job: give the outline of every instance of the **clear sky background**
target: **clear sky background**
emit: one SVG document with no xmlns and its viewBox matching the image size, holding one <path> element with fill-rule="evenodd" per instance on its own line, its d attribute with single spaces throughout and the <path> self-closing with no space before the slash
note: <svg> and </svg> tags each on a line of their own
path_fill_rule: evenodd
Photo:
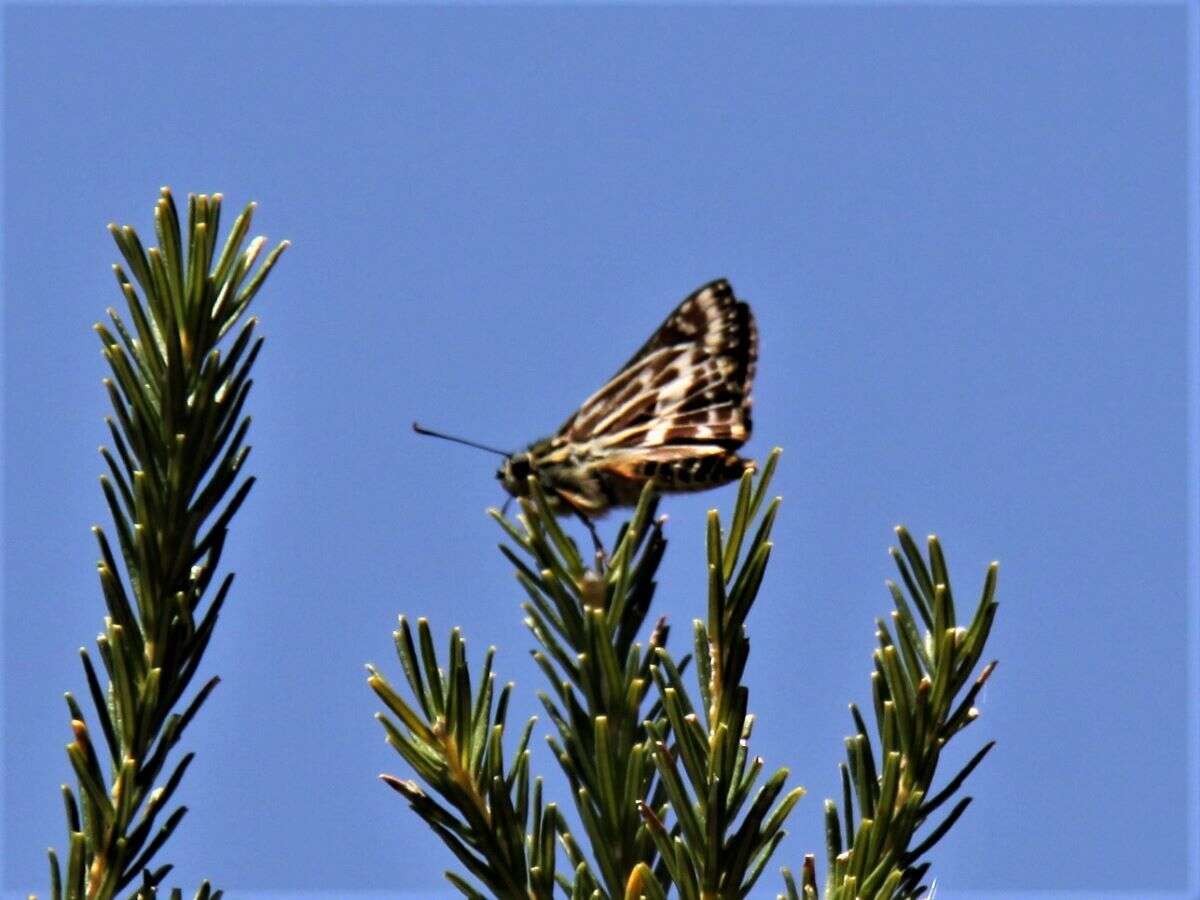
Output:
<svg viewBox="0 0 1200 900">
<path fill-rule="evenodd" d="M 972 603 L 988 561 L 1001 560 L 1000 609 L 991 651 L 1002 662 L 952 760 L 994 737 L 1000 745 L 968 784 L 977 801 L 933 856 L 940 898 L 1026 896 L 1052 891 L 1188 894 L 1196 888 L 1194 694 L 1194 505 L 1189 509 L 1189 346 L 1196 340 L 1188 293 L 1188 9 L 1175 6 L 410 7 L 9 7 L 5 8 L 3 808 L 3 897 L 47 890 L 45 847 L 65 845 L 58 784 L 70 779 L 64 689 L 86 692 L 75 649 L 94 640 L 103 616 L 88 525 L 107 520 L 100 489 L 104 365 L 90 325 L 118 300 L 106 222 L 131 222 L 149 239 L 157 188 L 225 193 L 231 209 L 258 200 L 257 232 L 294 241 L 257 303 L 267 341 L 251 395 L 254 493 L 235 523 L 225 559 L 239 577 L 203 668 L 224 680 L 185 741 L 198 754 L 180 794 L 192 811 L 163 854 L 188 892 L 207 875 L 237 898 L 314 892 L 445 897 L 451 856 L 375 774 L 408 770 L 384 743 L 363 663 L 400 675 L 389 637 L 398 613 L 429 616 L 438 634 L 463 624 L 474 655 L 496 643 L 500 676 L 519 682 L 513 722 L 538 711 L 518 591 L 483 510 L 502 501 L 489 456 L 412 435 L 413 418 L 514 449 L 553 430 L 696 285 L 724 275 L 754 307 L 762 338 L 752 455 L 786 448 L 775 486 L 785 499 L 769 576 L 750 624 L 754 749 L 808 788 L 774 863 L 798 867 L 806 851 L 823 858 L 822 799 L 835 794 L 850 699 L 867 705 L 873 617 L 887 613 L 892 525 L 942 535 L 961 602 Z M 732 502 L 725 491 L 664 502 L 671 521 L 657 609 L 681 626 L 703 612 L 703 510 Z M 773 897 L 781 882 L 768 873 L 754 897 Z M 534 767 L 555 771 L 540 741 Z"/>
</svg>

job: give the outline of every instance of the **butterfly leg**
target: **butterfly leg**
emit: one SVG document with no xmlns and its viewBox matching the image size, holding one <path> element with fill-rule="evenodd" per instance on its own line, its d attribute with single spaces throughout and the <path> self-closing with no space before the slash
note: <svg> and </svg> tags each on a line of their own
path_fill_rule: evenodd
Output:
<svg viewBox="0 0 1200 900">
<path fill-rule="evenodd" d="M 575 513 L 588 530 L 592 539 L 593 543 L 597 568 L 599 571 L 603 572 L 607 558 L 605 549 L 597 531 L 591 519 L 584 513 L 580 510 L 573 507 L 572 508 Z"/>
</svg>

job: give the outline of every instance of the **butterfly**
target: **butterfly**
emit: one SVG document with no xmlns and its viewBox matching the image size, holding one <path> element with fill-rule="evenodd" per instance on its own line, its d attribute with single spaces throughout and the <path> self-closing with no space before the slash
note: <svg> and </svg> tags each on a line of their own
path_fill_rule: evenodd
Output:
<svg viewBox="0 0 1200 900">
<path fill-rule="evenodd" d="M 588 522 L 615 507 L 634 505 L 649 479 L 660 492 L 700 491 L 735 481 L 756 463 L 735 453 L 751 435 L 751 390 L 757 359 L 757 328 L 749 305 L 737 299 L 729 282 L 718 278 L 685 298 L 643 345 L 601 388 L 587 398 L 553 435 L 530 444 L 524 451 L 510 453 L 452 438 L 505 456 L 495 476 L 513 498 L 529 494 L 529 477 L 534 475 L 556 514 L 575 513 Z M 417 432 L 448 437 L 413 424 Z"/>
</svg>

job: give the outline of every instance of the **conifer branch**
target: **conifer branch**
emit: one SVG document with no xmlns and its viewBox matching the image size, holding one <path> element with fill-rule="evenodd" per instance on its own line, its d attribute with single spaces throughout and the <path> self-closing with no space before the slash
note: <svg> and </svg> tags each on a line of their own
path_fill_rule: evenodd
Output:
<svg viewBox="0 0 1200 900">
<path fill-rule="evenodd" d="M 192 683 L 233 578 L 227 574 L 213 596 L 210 590 L 231 519 L 251 487 L 253 478 L 240 479 L 249 448 L 244 442 L 250 419 L 240 415 L 250 384 L 249 374 L 263 339 L 254 337 L 256 320 L 243 315 L 288 242 L 279 244 L 246 282 L 265 241 L 260 237 L 241 250 L 255 205 L 249 204 L 235 222 L 220 257 L 215 258 L 222 195 L 189 195 L 186 245 L 172 194 L 164 187 L 154 213 L 158 245 L 145 250 L 133 227 L 108 226 L 129 268 L 113 267 L 129 311 L 129 323 L 110 307 L 109 325 L 95 325 L 113 377 L 103 380 L 114 409 L 107 423 L 115 450 L 99 449 L 109 472 L 99 480 L 113 520 L 117 554 L 101 528 L 93 528 L 101 552 L 98 573 L 108 613 L 97 641 L 103 674 L 84 648 L 80 652 L 101 743 L 96 745 L 81 706 L 67 693 L 73 740 L 66 748 L 78 787 L 62 786 L 68 821 L 68 851 L 65 873 L 54 850 L 50 854 L 52 900 L 105 900 L 130 887 L 140 900 L 155 896 L 171 865 L 149 866 L 187 811 L 181 805 L 162 818 L 193 756 L 188 754 L 174 764 L 163 785 L 153 788 L 192 718 L 219 680 L 214 676 L 193 693 L 182 712 L 175 712 Z M 199 900 L 215 900 L 222 895 L 205 882 L 194 896 Z M 220 338 L 237 325 L 241 330 L 223 355 Z"/>
<path fill-rule="evenodd" d="M 935 816 L 995 744 L 988 742 L 935 794 L 934 779 L 944 744 L 979 717 L 973 702 L 997 665 L 992 660 L 974 676 L 998 607 L 995 597 L 998 564 L 989 565 L 978 605 L 967 627 L 959 626 L 944 555 L 936 535 L 928 538 L 928 562 L 904 527 L 896 527 L 899 547 L 890 549 L 905 589 L 890 581 L 886 582 L 895 604 L 891 627 L 877 619 L 875 665 L 871 680 L 880 755 L 876 757 L 870 732 L 858 706 L 850 705 L 856 733 L 846 739 L 847 762 L 840 765 L 843 788 L 842 815 L 833 799 L 825 803 L 828 867 L 824 900 L 916 900 L 929 890 L 923 881 L 931 863 L 922 860 L 970 805 L 971 797 L 959 799 L 947 814 Z M 814 858 L 807 856 L 799 887 L 790 871 L 784 870 L 786 900 L 819 898 Z"/>
<path fill-rule="evenodd" d="M 780 451 L 771 452 L 756 485 L 752 472 L 743 474 L 729 530 L 723 533 L 717 511 L 709 511 L 707 530 L 708 580 L 708 618 L 694 621 L 695 655 L 701 711 L 697 712 L 679 672 L 665 648 L 659 648 L 653 671 L 674 736 L 673 743 L 651 723 L 655 739 L 655 759 L 679 833 L 672 835 L 662 824 L 663 816 L 641 807 L 681 900 L 734 900 L 748 895 L 784 836 L 782 826 L 805 790 L 798 787 L 783 793 L 789 770 L 780 768 L 755 791 L 764 760 L 750 755 L 749 744 L 754 718 L 748 712 L 749 690 L 742 682 L 751 647 L 745 622 L 756 598 L 771 551 L 770 535 L 780 499 L 774 498 L 758 518 Z M 742 559 L 741 549 L 755 519 L 759 521 Z"/>
<path fill-rule="evenodd" d="M 529 496 L 521 499 L 520 528 L 491 511 L 517 549 L 501 545 L 529 599 L 522 606 L 526 624 L 540 647 L 532 654 L 553 690 L 538 695 L 558 734 L 547 741 L 567 778 L 592 851 L 590 861 L 563 827 L 562 842 L 575 877 L 564 881 L 572 896 L 625 898 L 630 884 L 666 883 L 665 868 L 657 858 L 656 840 L 639 813 L 639 803 L 665 814 L 666 786 L 657 781 L 651 727 L 654 722 L 661 733 L 670 730 L 661 705 L 648 698 L 655 651 L 665 644 L 670 629 L 660 620 L 651 630 L 644 645 L 634 640 L 644 629 L 656 586 L 655 575 L 666 546 L 661 520 L 653 519 L 658 499 L 647 484 L 629 522 L 621 528 L 610 558 L 595 569 L 586 567 L 575 544 L 558 523 L 536 478 L 529 478 Z"/>
<path fill-rule="evenodd" d="M 415 782 L 384 774 L 380 779 L 401 794 L 462 863 L 496 897 L 550 900 L 555 882 L 555 837 L 560 817 L 554 804 L 543 804 L 541 778 L 530 780 L 528 744 L 535 720 L 529 720 L 519 741 L 511 767 L 505 767 L 503 744 L 511 682 L 495 696 L 494 647 L 487 651 L 477 689 L 473 690 L 464 641 L 458 628 L 451 632 L 446 668 L 440 668 L 427 620 L 419 618 L 417 641 L 404 615 L 393 638 L 413 700 L 405 700 L 375 668 L 368 665 L 368 683 L 395 718 L 382 713 L 375 715 L 385 729 L 387 739 L 426 784 L 444 799 L 440 804 Z M 446 878 L 468 898 L 484 897 L 465 878 L 447 871 Z"/>
</svg>

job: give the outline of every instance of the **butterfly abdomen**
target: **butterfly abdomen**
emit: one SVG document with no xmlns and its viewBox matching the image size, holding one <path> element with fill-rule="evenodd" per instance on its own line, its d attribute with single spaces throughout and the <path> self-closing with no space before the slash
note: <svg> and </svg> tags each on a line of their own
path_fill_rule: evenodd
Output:
<svg viewBox="0 0 1200 900">
<path fill-rule="evenodd" d="M 754 467 L 754 461 L 731 454 L 715 454 L 706 456 L 686 458 L 672 461 L 648 461 L 641 463 L 639 474 L 645 480 L 653 479 L 658 487 L 665 492 L 674 492 L 702 490 L 722 485 L 739 479 L 745 471 Z"/>
</svg>

